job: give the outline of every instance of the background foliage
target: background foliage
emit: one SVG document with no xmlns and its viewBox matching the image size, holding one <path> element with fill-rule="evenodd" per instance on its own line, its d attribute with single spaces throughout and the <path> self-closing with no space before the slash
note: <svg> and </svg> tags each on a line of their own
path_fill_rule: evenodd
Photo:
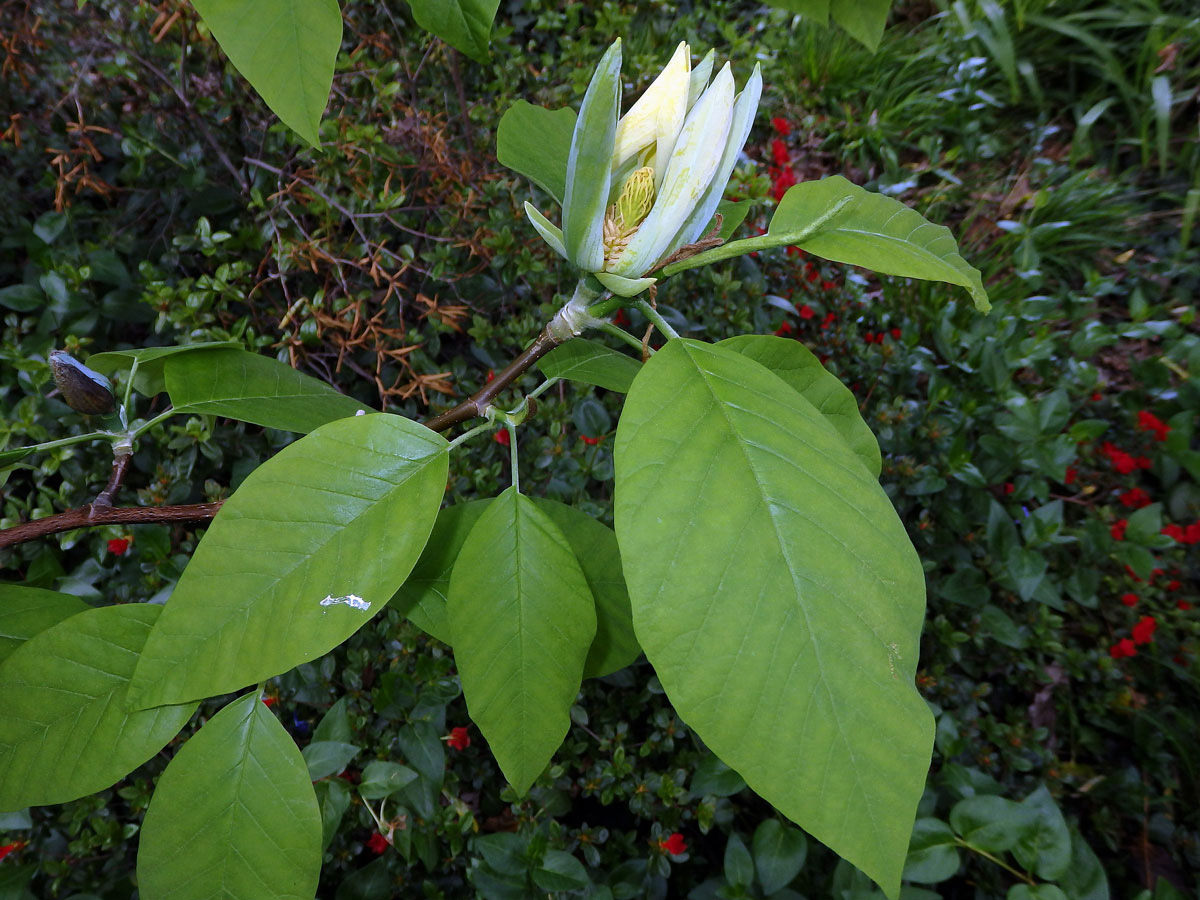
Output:
<svg viewBox="0 0 1200 900">
<path fill-rule="evenodd" d="M 883 450 L 882 482 L 923 558 L 930 600 L 918 681 L 939 722 L 934 761 L 909 868 L 909 897 L 1025 896 L 1021 874 L 1055 881 L 1068 897 L 1194 894 L 1200 869 L 1196 660 L 1200 461 L 1194 434 L 1200 349 L 1194 305 L 1200 274 L 1191 235 L 1200 198 L 1200 20 L 1185 0 L 901 3 L 874 55 L 846 35 L 751 2 L 569 4 L 501 2 L 487 61 L 473 62 L 415 28 L 405 7 L 349 2 L 319 152 L 302 148 L 230 68 L 191 8 L 183 4 L 1 0 L 4 107 L 0 221 L 0 447 L 59 437 L 85 427 L 50 391 L 46 354 L 57 345 L 79 355 L 134 346 L 228 340 L 287 361 L 370 405 L 423 417 L 478 387 L 552 311 L 565 274 L 520 217 L 530 186 L 494 162 L 494 127 L 516 97 L 551 106 L 576 104 L 595 59 L 614 33 L 626 35 L 627 71 L 654 72 L 679 38 L 741 60 L 764 58 L 765 102 L 736 189 L 755 204 L 743 233 L 763 227 L 791 182 L 834 174 L 900 199 L 953 228 L 971 262 L 981 267 L 996 309 L 983 319 L 947 286 L 871 278 L 784 249 L 676 277 L 658 299 L 680 333 L 712 340 L 753 330 L 801 339 L 854 393 Z M 389 610 L 335 652 L 271 684 L 272 710 L 300 746 L 321 798 L 326 861 L 318 896 L 602 894 L 617 896 L 871 896 L 859 875 L 779 820 L 689 734 L 643 663 L 584 684 L 563 749 L 524 803 L 496 793 L 502 777 L 468 724 L 455 670 L 444 648 Z M 137 834 L 152 786 L 175 744 L 114 788 L 84 800 L 0 818 L 3 846 L 0 893 L 131 898 Z M 78 531 L 0 552 L 5 579 L 68 592 L 91 604 L 165 598 L 197 541 L 187 528 Z M 176 503 L 223 497 L 291 436 L 198 413 L 140 442 L 125 501 Z M 564 386 L 520 432 L 529 493 L 570 502 L 611 523 L 613 394 Z M 0 526 L 79 505 L 104 486 L 108 460 L 66 447 L 0 472 Z M 508 484 L 505 448 L 487 442 L 454 459 L 449 500 L 494 496 Z M 1035 849 L 989 844 L 984 825 L 1017 820 L 1032 808 L 1056 838 Z M 1081 832 L 1108 874 L 1102 891 L 1094 858 L 1062 860 L 1061 829 Z M 375 817 L 399 823 L 381 847 Z"/>
</svg>

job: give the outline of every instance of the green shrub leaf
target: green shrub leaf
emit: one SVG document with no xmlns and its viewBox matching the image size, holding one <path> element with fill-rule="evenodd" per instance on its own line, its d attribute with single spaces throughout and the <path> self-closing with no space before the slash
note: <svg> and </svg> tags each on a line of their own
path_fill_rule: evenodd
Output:
<svg viewBox="0 0 1200 900">
<path fill-rule="evenodd" d="M 503 165 L 529 178 L 545 190 L 561 205 L 565 196 L 566 175 L 572 137 L 577 117 L 575 112 L 568 108 L 550 110 L 518 99 L 502 116 L 497 131 L 497 159 Z"/>
<path fill-rule="evenodd" d="M 335 741 L 313 740 L 303 749 L 302 754 L 309 771 L 310 780 L 315 781 L 342 772 L 359 752 L 359 747 L 352 744 Z"/>
<path fill-rule="evenodd" d="M 282 362 L 242 350 L 217 349 L 173 356 L 166 360 L 164 370 L 166 388 L 177 411 L 221 416 L 288 431 L 307 433 L 331 421 L 372 410 L 317 379 L 299 372 Z"/>
<path fill-rule="evenodd" d="M 239 342 L 229 341 L 216 341 L 185 345 L 100 352 L 89 356 L 86 361 L 87 366 L 104 375 L 111 376 L 115 373 L 130 371 L 135 359 L 138 365 L 134 388 L 145 397 L 152 397 L 166 390 L 164 368 L 168 358 L 174 355 L 216 349 L 243 349 Z"/>
<path fill-rule="evenodd" d="M 642 365 L 632 357 L 594 341 L 583 339 L 574 339 L 556 348 L 538 362 L 538 366 L 547 378 L 561 378 L 592 385 L 626 394 Z"/>
<path fill-rule="evenodd" d="M 230 900 L 311 900 L 316 891 L 321 862 L 322 818 L 305 763 L 294 741 L 253 691 L 224 707 L 180 749 L 160 778 L 142 827 L 137 869 L 140 894 L 146 900 L 207 900 L 218 896 Z"/>
<path fill-rule="evenodd" d="M 500 0 L 409 0 L 415 22 L 477 62 L 487 62 L 489 55 L 489 43 L 492 26 Z"/>
<path fill-rule="evenodd" d="M 978 795 L 960 800 L 950 811 L 950 825 L 959 836 L 973 847 L 992 853 L 1010 851 L 1019 841 L 1032 839 L 1036 831 L 1038 814 L 1036 809 L 1028 807 L 999 796 L 989 795 Z"/>
<path fill-rule="evenodd" d="M 927 884 L 935 884 L 953 877 L 957 872 L 961 862 L 953 831 L 946 823 L 936 818 L 928 817 L 918 819 L 915 823 L 903 875 L 904 880 Z"/>
<path fill-rule="evenodd" d="M 0 666 L 0 811 L 70 801 L 109 787 L 150 758 L 178 733 L 196 708 L 194 703 L 145 711 L 126 712 L 125 696 L 138 656 L 162 608 L 138 603 L 84 610 L 28 638 Z"/>
<path fill-rule="evenodd" d="M 429 536 L 446 484 L 448 455 L 444 438 L 400 416 L 376 414 L 333 421 L 292 444 L 252 472 L 222 508 L 198 546 L 145 647 L 131 687 L 130 703 L 146 707 L 226 693 L 274 676 L 323 655 L 346 639 L 382 608 L 410 572 Z"/>
<path fill-rule="evenodd" d="M 759 881 L 765 895 L 771 895 L 790 884 L 803 867 L 807 853 L 807 840 L 802 832 L 786 825 L 775 819 L 766 819 L 756 828 L 752 841 L 753 858 Z"/>
<path fill-rule="evenodd" d="M 0 584 L 0 663 L 4 660 L 18 647 L 31 637 L 76 614 L 92 608 L 75 596 L 59 592 L 13 584 Z"/>
<path fill-rule="evenodd" d="M 595 603 L 570 544 L 552 520 L 531 501 L 511 487 L 492 502 L 471 531 L 454 566 L 449 588 L 448 615 L 463 690 L 471 716 L 487 739 L 503 773 L 518 794 L 525 794 L 559 747 L 570 725 L 569 711 L 579 688 L 586 658 L 596 630 Z"/>
<path fill-rule="evenodd" d="M 873 433 L 863 420 L 854 394 L 834 375 L 825 369 L 815 355 L 799 342 L 769 335 L 742 335 L 719 342 L 718 346 L 729 348 L 763 365 L 800 393 L 834 428 L 860 459 L 873 477 L 878 478 L 882 464 L 878 443 Z"/>
<path fill-rule="evenodd" d="M 334 64 L 341 43 L 342 19 L 336 0 L 257 0 L 250 4 L 237 0 L 191 0 L 194 6 L 232 63 L 282 121 L 313 147 L 319 144 L 319 124 L 332 84 Z"/>
<path fill-rule="evenodd" d="M 933 720 L 913 684 L 926 593 L 921 565 L 886 495 L 821 414 L 767 368 L 727 349 L 680 338 L 656 353 L 635 381 L 619 425 L 616 449 L 616 524 L 637 636 L 681 718 L 760 795 L 896 896 L 915 811 L 926 777 L 933 736 Z"/>
<path fill-rule="evenodd" d="M 359 791 L 363 798 L 370 800 L 385 798 L 401 790 L 417 779 L 418 773 L 412 769 L 400 764 L 384 760 L 374 760 L 363 769 Z"/>
<path fill-rule="evenodd" d="M 1067 870 L 1071 863 L 1072 846 L 1071 837 L 1065 820 L 1057 804 L 1045 785 L 1041 785 L 1022 802 L 1022 806 L 1034 811 L 1036 817 L 1034 827 L 1025 833 L 1013 848 L 1013 853 L 1025 869 L 1048 881 L 1057 881 Z"/>
</svg>

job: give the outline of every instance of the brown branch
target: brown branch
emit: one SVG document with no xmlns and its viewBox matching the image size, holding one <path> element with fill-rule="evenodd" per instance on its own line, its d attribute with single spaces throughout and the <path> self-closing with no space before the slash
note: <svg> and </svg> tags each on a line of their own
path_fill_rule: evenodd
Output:
<svg viewBox="0 0 1200 900">
<path fill-rule="evenodd" d="M 104 507 L 111 508 L 113 499 L 120 488 L 132 456 L 132 452 L 115 453 L 112 471 L 108 483 L 92 504 L 93 507 Z"/>
<path fill-rule="evenodd" d="M 213 518 L 221 506 L 221 502 L 165 507 L 134 507 L 122 508 L 87 506 L 48 516 L 0 531 L 0 549 L 30 540 L 78 528 L 120 524 L 135 524 L 175 522 L 206 522 Z"/>
</svg>

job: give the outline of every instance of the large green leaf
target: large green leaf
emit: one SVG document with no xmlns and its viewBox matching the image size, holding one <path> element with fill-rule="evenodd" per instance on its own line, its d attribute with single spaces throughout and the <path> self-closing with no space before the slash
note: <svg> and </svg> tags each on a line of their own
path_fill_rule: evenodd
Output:
<svg viewBox="0 0 1200 900">
<path fill-rule="evenodd" d="M 139 603 L 86 610 L 30 637 L 0 665 L 0 811 L 70 801 L 109 787 L 151 757 L 179 732 L 195 708 L 195 703 L 127 713 L 124 698 L 140 651 L 163 608 Z"/>
<path fill-rule="evenodd" d="M 568 108 L 550 110 L 518 99 L 503 115 L 497 128 L 497 159 L 503 165 L 529 178 L 545 190 L 561 205 L 565 194 L 566 173 L 572 137 L 576 121 L 576 113 Z"/>
<path fill-rule="evenodd" d="M 830 0 L 830 11 L 834 20 L 854 38 L 872 51 L 877 49 L 886 26 L 891 0 Z"/>
<path fill-rule="evenodd" d="M 508 781 L 518 794 L 525 794 L 549 761 L 570 728 L 569 712 L 580 686 L 584 664 L 596 630 L 594 600 L 570 544 L 552 520 L 531 501 L 511 487 L 492 501 L 471 531 L 454 566 L 449 588 L 448 613 L 460 677 L 471 718 L 479 725 Z"/>
<path fill-rule="evenodd" d="M 557 377 L 593 385 L 621 393 L 626 393 L 641 367 L 639 362 L 625 353 L 621 353 L 595 341 L 577 338 L 561 345 L 553 350 L 538 362 L 538 366 L 547 378 Z"/>
<path fill-rule="evenodd" d="M 417 24 L 473 59 L 482 63 L 488 60 L 488 47 L 492 25 L 500 0 L 408 0 Z"/>
<path fill-rule="evenodd" d="M 282 121 L 313 146 L 319 145 L 319 124 L 332 84 L 334 63 L 341 43 L 342 19 L 336 0 L 256 0 L 252 4 L 240 0 L 191 0 L 194 6 L 232 63 Z"/>
<path fill-rule="evenodd" d="M 0 663 L 4 660 L 18 647 L 28 639 L 67 618 L 91 608 L 77 597 L 59 592 L 13 584 L 0 584 Z"/>
<path fill-rule="evenodd" d="M 825 370 L 816 356 L 798 341 L 764 335 L 743 335 L 721 341 L 718 346 L 726 347 L 752 359 L 769 369 L 797 391 L 824 416 L 864 464 L 873 477 L 878 478 L 881 471 L 881 456 L 877 440 L 862 418 L 855 396 L 836 376 Z"/>
<path fill-rule="evenodd" d="M 217 415 L 283 430 L 306 433 L 334 420 L 371 410 L 323 382 L 274 359 L 237 349 L 218 349 L 173 356 L 167 359 L 164 368 L 166 387 L 176 410 L 180 412 Z"/>
<path fill-rule="evenodd" d="M 596 633 L 589 650 L 584 670 L 584 678 L 605 676 L 631 664 L 642 653 L 633 630 L 631 605 L 622 572 L 619 547 L 613 530 L 580 510 L 550 499 L 538 498 L 535 502 L 553 521 L 567 539 L 585 576 L 594 599 L 597 622 Z"/>
<path fill-rule="evenodd" d="M 390 605 L 431 636 L 447 644 L 453 644 L 446 611 L 446 600 L 453 566 L 469 533 L 490 502 L 490 498 L 457 504 L 440 511 L 425 548 L 409 576 L 390 601 Z"/>
<path fill-rule="evenodd" d="M 316 892 L 321 863 L 322 833 L 321 815 L 307 768 L 295 742 L 253 691 L 224 707 L 180 749 L 160 778 L 142 827 L 137 868 L 140 897 L 150 900 L 311 900 Z"/>
<path fill-rule="evenodd" d="M 351 635 L 383 607 L 409 573 L 429 536 L 445 486 L 448 466 L 447 442 L 432 431 L 399 416 L 377 414 L 337 420 L 293 443 L 251 473 L 218 513 L 181 577 L 145 647 L 128 700 L 142 708 L 235 691 L 322 656 Z"/>
<path fill-rule="evenodd" d="M 768 369 L 728 349 L 678 338 L 657 353 L 634 382 L 618 427 L 616 450 L 616 526 L 637 636 L 681 718 L 760 795 L 896 896 L 917 805 L 929 766 L 933 720 L 913 683 L 926 594 L 920 562 L 886 495 L 823 416 Z"/>
<path fill-rule="evenodd" d="M 87 358 L 86 365 L 98 372 L 110 376 L 117 372 L 129 372 L 135 360 L 138 365 L 135 387 L 144 397 L 151 397 L 166 390 L 164 367 L 168 358 L 174 355 L 216 349 L 243 349 L 239 342 L 227 341 L 223 342 L 206 342 L 188 345 L 131 349 L 96 353 Z"/>
</svg>

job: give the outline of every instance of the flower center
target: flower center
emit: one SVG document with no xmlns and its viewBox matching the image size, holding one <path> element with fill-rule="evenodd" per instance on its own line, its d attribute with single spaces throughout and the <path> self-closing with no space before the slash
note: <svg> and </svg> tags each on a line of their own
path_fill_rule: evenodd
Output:
<svg viewBox="0 0 1200 900">
<path fill-rule="evenodd" d="M 606 264 L 615 260 L 625 248 L 630 239 L 652 208 L 655 199 L 654 182 L 654 170 L 648 166 L 637 169 L 627 178 L 615 202 L 607 209 L 604 221 L 603 236 Z"/>
</svg>

